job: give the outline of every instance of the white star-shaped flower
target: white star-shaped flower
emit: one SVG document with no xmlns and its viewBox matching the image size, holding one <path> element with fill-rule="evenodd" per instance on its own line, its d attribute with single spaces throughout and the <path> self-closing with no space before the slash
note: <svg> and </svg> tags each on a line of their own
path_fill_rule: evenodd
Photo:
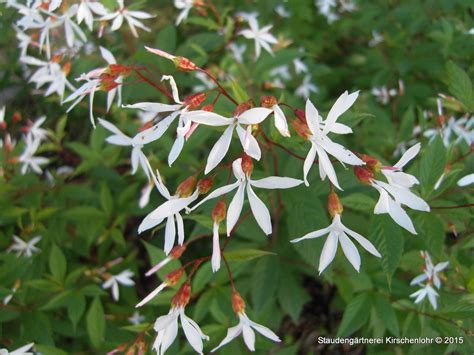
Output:
<svg viewBox="0 0 474 355">
<path fill-rule="evenodd" d="M 347 134 L 352 132 L 351 128 L 335 121 L 352 106 L 358 96 L 358 91 L 350 94 L 346 91 L 335 102 L 328 114 L 326 120 L 323 121 L 317 110 L 310 100 L 306 100 L 306 108 L 305 112 L 307 124 L 311 134 L 308 139 L 311 143 L 311 148 L 304 162 L 304 168 L 303 168 L 305 184 L 309 185 L 307 177 L 315 159 L 319 157 L 319 170 L 321 179 L 324 180 L 327 175 L 329 179 L 337 188 L 342 190 L 340 186 L 333 166 L 328 156 L 328 153 L 333 156 L 343 164 L 358 165 L 364 165 L 363 161 L 350 151 L 341 145 L 332 141 L 328 136 L 328 133 Z"/>
<path fill-rule="evenodd" d="M 140 28 L 148 32 L 152 30 L 143 24 L 140 20 L 143 20 L 153 18 L 154 16 L 146 12 L 142 11 L 133 11 L 129 10 L 124 4 L 124 0 L 117 0 L 119 8 L 114 12 L 107 14 L 99 19 L 102 21 L 109 21 L 113 20 L 111 28 L 112 32 L 120 29 L 125 19 L 128 24 L 131 31 L 134 37 L 138 37 L 138 35 L 136 27 Z"/>
<path fill-rule="evenodd" d="M 299 186 L 303 181 L 287 177 L 281 177 L 273 176 L 257 180 L 250 179 L 251 170 L 244 173 L 242 166 L 243 161 L 241 157 L 233 162 L 232 167 L 234 175 L 237 181 L 229 185 L 224 186 L 217 189 L 212 192 L 205 198 L 193 207 L 191 211 L 198 207 L 209 200 L 223 195 L 237 189 L 237 191 L 228 207 L 227 214 L 226 224 L 228 236 L 239 219 L 243 206 L 245 195 L 247 193 L 248 198 L 251 210 L 258 224 L 265 234 L 269 235 L 272 231 L 272 227 L 270 213 L 265 205 L 255 193 L 252 188 L 275 189 L 285 189 Z M 249 160 L 251 165 L 251 159 L 247 155 L 244 159 Z"/>
<path fill-rule="evenodd" d="M 24 255 L 26 257 L 30 257 L 34 254 L 40 252 L 39 248 L 35 246 L 42 238 L 41 236 L 37 236 L 26 242 L 22 240 L 22 239 L 15 235 L 13 236 L 14 242 L 7 250 L 9 252 L 14 251 L 12 252 L 16 252 L 17 257 Z"/>
<path fill-rule="evenodd" d="M 253 39 L 255 42 L 255 56 L 257 60 L 261 53 L 261 48 L 265 49 L 269 53 L 273 55 L 272 47 L 269 45 L 278 43 L 278 40 L 269 32 L 273 25 L 267 25 L 260 29 L 257 21 L 255 17 L 249 17 L 248 19 L 249 29 L 242 30 L 242 31 L 238 33 L 248 39 Z"/>
<path fill-rule="evenodd" d="M 103 289 L 107 289 L 111 288 L 112 292 L 112 296 L 115 301 L 119 301 L 119 284 L 125 286 L 132 286 L 136 284 L 131 278 L 135 274 L 128 269 L 123 271 L 117 275 L 111 275 L 102 285 Z"/>
</svg>

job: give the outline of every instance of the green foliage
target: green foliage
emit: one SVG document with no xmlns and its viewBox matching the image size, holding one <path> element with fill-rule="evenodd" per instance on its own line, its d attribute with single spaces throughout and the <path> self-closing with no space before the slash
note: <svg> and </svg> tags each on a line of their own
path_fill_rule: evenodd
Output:
<svg viewBox="0 0 474 355">
<path fill-rule="evenodd" d="M 140 171 L 131 175 L 130 149 L 106 143 L 109 132 L 100 126 L 90 129 L 86 99 L 67 115 L 58 97 L 36 95 L 45 91 L 26 82 L 12 25 L 16 12 L 0 4 L 0 109 L 5 103 L 8 131 L 1 128 L 0 181 L 0 291 L 0 348 L 14 349 L 33 341 L 37 352 L 45 354 L 104 354 L 123 344 L 154 343 L 154 320 L 168 312 L 172 298 L 187 279 L 193 290 L 186 311 L 212 339 L 204 347 L 206 353 L 224 338 L 228 328 L 239 322 L 230 302 L 234 286 L 245 300 L 248 317 L 274 330 L 283 341 L 276 345 L 257 334 L 257 354 L 367 353 L 372 354 L 440 354 L 472 352 L 474 323 L 473 206 L 472 187 L 458 187 L 458 179 L 474 172 L 472 148 L 462 139 L 442 133 L 451 118 L 470 120 L 474 111 L 474 36 L 469 34 L 474 8 L 470 1 L 358 1 L 354 12 L 337 11 L 339 19 L 330 24 L 311 1 L 208 1 L 198 10 L 194 8 L 180 27 L 174 24 L 178 12 L 170 1 L 129 2 L 131 8 L 152 12 L 157 17 L 144 21 L 152 31 L 139 31 L 140 38 L 132 38 L 125 24 L 120 30 L 88 39 L 91 45 L 108 47 L 119 63 L 142 69 L 154 86 L 131 74 L 124 79 L 123 104 L 145 101 L 171 103 L 157 87 L 163 74 L 175 76 L 181 100 L 191 95 L 202 82 L 191 72 L 177 71 L 172 62 L 143 50 L 145 44 L 189 59 L 215 76 L 238 104 L 250 100 L 258 107 L 263 94 L 276 97 L 290 124 L 297 119 L 294 109 L 305 109 L 305 100 L 294 93 L 307 75 L 296 71 L 294 59 L 302 60 L 318 90 L 310 96 L 324 119 L 341 92 L 361 90 L 356 103 L 338 120 L 353 129 L 354 134 L 329 136 L 354 152 L 367 153 L 389 167 L 400 158 L 395 152 L 421 142 L 421 151 L 403 170 L 419 179 L 412 190 L 431 206 L 430 213 L 406 208 L 418 234 L 412 235 L 397 225 L 387 214 L 373 214 L 379 195 L 370 185 L 358 182 L 351 167 L 333 163 L 343 191 L 337 191 L 344 209 L 343 224 L 371 241 L 382 256 L 378 259 L 355 243 L 362 257 L 360 272 L 355 271 L 339 248 L 331 265 L 319 276 L 317 267 L 327 235 L 293 244 L 289 241 L 328 226 L 332 220 L 326 209 L 330 185 L 320 179 L 317 163 L 311 169 L 309 184 L 288 190 L 257 190 L 271 212 L 273 232 L 268 237 L 261 231 L 245 201 L 241 220 L 230 237 L 225 236 L 225 222 L 220 225 L 220 243 L 225 259 L 217 273 L 211 272 L 212 201 L 190 214 L 183 213 L 186 252 L 147 278 L 142 274 L 164 259 L 164 223 L 138 236 L 137 227 L 146 215 L 165 201 L 154 189 L 144 209 L 137 203 L 149 179 Z M 166 157 L 176 137 L 170 133 L 144 148 L 153 169 L 159 169 L 171 193 L 191 174 L 201 178 L 209 151 L 222 132 L 221 127 L 200 128 L 189 137 L 178 160 L 169 168 Z M 265 125 L 252 127 L 263 153 L 260 162 L 254 161 L 253 179 L 275 175 L 301 178 L 304 158 L 311 146 L 290 125 L 291 139 L 280 136 L 270 116 Z M 20 173 L 23 125 L 39 116 L 47 115 L 48 141 L 40 146 L 39 154 L 51 160 L 42 175 Z M 442 271 L 438 310 L 433 310 L 427 301 L 415 305 L 410 295 L 420 288 L 409 284 L 422 270 L 421 249 L 429 252 L 435 264 L 449 260 L 449 267 Z M 348 347 L 316 344 L 315 337 L 462 337 L 463 343 L 393 346 L 385 344 Z M 272 33 L 279 38 L 272 55 L 265 52 L 255 60 L 254 43 L 238 34 L 248 25 L 237 15 L 237 11 L 257 11 L 260 26 L 273 24 Z M 117 125 L 125 134 L 133 136 L 143 124 L 137 120 L 137 111 L 116 106 L 105 112 L 105 90 L 96 90 L 94 112 Z M 73 58 L 69 80 L 78 87 L 73 78 L 105 64 L 96 51 Z M 139 324 L 134 324 L 135 305 L 177 269 L 185 269 L 182 278 L 138 310 Z M 230 162 L 243 153 L 235 136 L 223 165 L 214 171 L 214 188 L 227 184 Z M 212 104 L 216 113 L 231 116 L 236 106 L 215 88 L 207 90 L 206 104 Z M 103 283 L 127 269 L 134 273 L 132 287 L 118 286 L 120 297 L 116 301 Z M 15 254 L 13 235 L 27 242 L 41 236 L 31 257 Z M 382 85 L 399 90 L 384 105 L 370 91 Z M 180 328 L 179 338 L 168 351 L 173 354 L 191 354 Z M 221 354 L 243 354 L 248 350 L 239 338 L 222 349 Z M 229 47 L 234 43 L 247 45 L 243 63 L 237 63 Z M 271 70 L 287 65 L 289 76 L 281 86 Z M 274 10 L 282 2 L 292 16 L 280 17 Z M 382 42 L 369 46 L 374 30 L 382 35 Z M 17 142 L 12 152 L 8 152 L 6 132 Z M 15 110 L 23 116 L 22 123 L 12 123 Z M 105 7 L 115 9 L 116 1 L 106 0 Z M 443 103 L 442 116 L 437 110 L 437 98 Z M 373 178 L 386 181 L 378 170 Z M 61 167 L 71 168 L 71 172 L 59 173 Z M 224 197 L 229 206 L 231 193 Z"/>
</svg>

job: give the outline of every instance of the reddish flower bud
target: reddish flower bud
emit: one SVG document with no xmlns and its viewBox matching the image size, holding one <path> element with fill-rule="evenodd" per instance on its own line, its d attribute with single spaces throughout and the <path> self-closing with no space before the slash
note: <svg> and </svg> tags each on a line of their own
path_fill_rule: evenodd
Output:
<svg viewBox="0 0 474 355">
<path fill-rule="evenodd" d="M 225 219 L 226 215 L 226 202 L 225 204 L 224 200 L 221 200 L 219 201 L 218 201 L 214 208 L 212 212 L 212 219 L 215 223 L 219 223 L 223 221 Z"/>
<path fill-rule="evenodd" d="M 196 108 L 199 106 L 206 100 L 207 96 L 205 93 L 196 93 L 198 94 L 194 94 L 187 97 L 183 100 L 184 105 L 189 106 L 192 108 Z"/>
<path fill-rule="evenodd" d="M 253 103 L 253 101 L 251 99 L 239 104 L 235 110 L 233 114 L 234 117 L 238 117 L 240 115 L 244 112 L 250 109 L 254 106 Z"/>
<path fill-rule="evenodd" d="M 260 100 L 262 106 L 266 108 L 271 108 L 277 104 L 277 100 L 276 97 L 272 96 L 262 96 Z"/>
<path fill-rule="evenodd" d="M 328 196 L 328 210 L 331 217 L 334 217 L 336 214 L 341 215 L 343 211 L 343 206 L 339 199 L 338 195 L 333 191 L 331 191 Z"/>
<path fill-rule="evenodd" d="M 188 283 L 184 283 L 172 299 L 171 304 L 176 307 L 183 307 L 187 305 L 190 299 L 191 293 L 191 285 Z"/>
<path fill-rule="evenodd" d="M 71 65 L 72 65 L 71 61 L 69 61 L 65 63 L 62 68 L 63 73 L 67 76 L 67 74 L 68 76 L 71 70 Z"/>
<path fill-rule="evenodd" d="M 299 119 L 306 124 L 307 123 L 306 118 L 305 111 L 300 109 L 295 109 L 294 112 L 295 114 L 298 118 Z"/>
<path fill-rule="evenodd" d="M 27 134 L 29 132 L 30 128 L 31 127 L 24 125 L 26 126 L 21 126 L 20 129 L 21 132 L 25 134 Z"/>
<path fill-rule="evenodd" d="M 188 59 L 184 57 L 180 57 L 178 56 L 173 60 L 178 70 L 187 72 L 188 71 L 193 71 L 199 69 L 199 67 L 191 61 Z"/>
<path fill-rule="evenodd" d="M 245 313 L 245 303 L 244 301 L 238 292 L 234 290 L 231 297 L 232 299 L 232 305 L 234 312 L 238 315 Z"/>
<path fill-rule="evenodd" d="M 210 176 L 212 177 L 207 177 L 199 180 L 197 184 L 197 187 L 199 191 L 199 194 L 206 194 L 212 188 L 214 181 L 214 176 Z"/>
<path fill-rule="evenodd" d="M 178 186 L 176 190 L 176 194 L 180 197 L 187 197 L 191 196 L 193 192 L 197 182 L 196 176 L 192 175 L 186 179 L 179 185 Z"/>
<path fill-rule="evenodd" d="M 116 76 L 105 73 L 104 73 L 100 76 L 101 82 L 100 88 L 105 91 L 110 91 L 118 87 L 120 84 L 116 82 L 117 77 Z"/>
<path fill-rule="evenodd" d="M 444 115 L 438 115 L 437 118 L 437 124 L 441 127 L 442 127 L 446 124 L 445 123 L 446 120 Z"/>
<path fill-rule="evenodd" d="M 168 286 L 172 286 L 176 285 L 182 276 L 184 272 L 185 271 L 181 268 L 178 269 L 171 272 L 165 277 L 165 281 Z"/>
<path fill-rule="evenodd" d="M 253 169 L 253 165 L 252 158 L 248 155 L 245 153 L 243 153 L 242 157 L 241 166 L 244 173 L 248 176 L 250 176 L 252 173 Z"/>
<path fill-rule="evenodd" d="M 110 64 L 107 69 L 106 71 L 112 76 L 116 77 L 120 76 L 124 76 L 129 75 L 132 70 L 132 67 L 130 66 L 119 64 Z"/>
<path fill-rule="evenodd" d="M 22 116 L 20 112 L 16 111 L 13 114 L 12 119 L 13 123 L 16 123 L 21 121 L 22 120 Z"/>
<path fill-rule="evenodd" d="M 353 171 L 359 181 L 365 184 L 370 184 L 372 180 L 374 177 L 374 173 L 370 170 L 364 167 L 356 166 L 354 166 Z"/>
<path fill-rule="evenodd" d="M 206 104 L 208 105 L 204 105 L 202 108 L 202 110 L 210 112 L 213 112 L 214 110 L 214 105 L 210 104 Z"/>
<path fill-rule="evenodd" d="M 309 139 L 309 138 L 312 134 L 309 128 L 306 123 L 301 121 L 302 120 L 295 120 L 291 121 L 291 123 L 292 126 L 295 130 L 298 135 L 304 139 Z"/>
<path fill-rule="evenodd" d="M 5 121 L 1 121 L 0 124 L 0 129 L 5 130 L 7 129 L 7 123 Z"/>
<path fill-rule="evenodd" d="M 361 160 L 362 160 L 366 163 L 366 167 L 370 169 L 373 173 L 379 172 L 382 166 L 381 162 L 377 160 L 377 159 L 366 154 L 361 154 L 360 156 Z"/>
<path fill-rule="evenodd" d="M 61 54 L 56 54 L 58 55 L 54 55 L 51 59 L 51 61 L 55 63 L 59 63 L 62 59 L 63 55 Z"/>
<path fill-rule="evenodd" d="M 175 247 L 171 250 L 170 254 L 173 259 L 177 259 L 180 258 L 186 249 L 186 245 L 184 243 L 183 245 L 179 245 Z"/>
</svg>

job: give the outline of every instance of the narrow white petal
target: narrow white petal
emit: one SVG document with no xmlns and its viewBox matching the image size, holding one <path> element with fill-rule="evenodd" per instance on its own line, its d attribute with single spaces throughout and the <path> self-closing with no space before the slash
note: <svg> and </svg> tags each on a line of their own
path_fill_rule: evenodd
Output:
<svg viewBox="0 0 474 355">
<path fill-rule="evenodd" d="M 339 240 L 343 251 L 346 257 L 355 269 L 359 272 L 360 268 L 360 265 L 361 261 L 359 253 L 356 247 L 352 241 L 343 233 L 339 234 Z"/>
<path fill-rule="evenodd" d="M 458 186 L 462 187 L 467 186 L 473 184 L 474 184 L 474 173 L 472 174 L 467 175 L 460 179 L 457 183 Z"/>
<path fill-rule="evenodd" d="M 141 307 L 150 301 L 167 286 L 167 284 L 163 282 L 155 289 L 149 294 L 140 302 L 134 307 L 138 308 Z"/>
<path fill-rule="evenodd" d="M 182 115 L 186 117 L 190 120 L 194 122 L 210 126 L 224 126 L 229 125 L 233 123 L 232 119 L 230 119 L 212 112 L 200 110 L 193 111 L 187 112 Z"/>
<path fill-rule="evenodd" d="M 164 252 L 165 252 L 167 256 L 172 249 L 174 245 L 176 234 L 176 230 L 175 225 L 174 216 L 171 216 L 167 218 L 167 221 L 165 229 Z"/>
<path fill-rule="evenodd" d="M 243 207 L 245 191 L 245 183 L 240 183 L 238 189 L 231 202 L 228 208 L 227 215 L 226 223 L 227 229 L 227 235 L 229 236 L 231 232 L 238 220 L 240 216 Z"/>
<path fill-rule="evenodd" d="M 290 133 L 288 127 L 287 121 L 283 111 L 282 110 L 277 104 L 273 106 L 275 122 L 275 126 L 282 136 L 289 137 L 290 137 Z"/>
<path fill-rule="evenodd" d="M 401 169 L 402 168 L 416 156 L 419 152 L 421 148 L 421 144 L 417 143 L 406 151 L 401 158 L 401 159 L 393 166 Z"/>
<path fill-rule="evenodd" d="M 329 179 L 333 184 L 335 186 L 342 191 L 342 189 L 339 185 L 335 171 L 333 166 L 325 150 L 316 144 L 313 145 L 316 149 L 318 155 L 319 161 L 320 176 L 323 178 L 326 174 L 327 175 Z"/>
<path fill-rule="evenodd" d="M 239 325 L 229 328 L 228 329 L 226 337 L 225 337 L 217 347 L 211 350 L 211 352 L 215 352 L 217 350 L 221 347 L 227 344 L 241 334 L 242 330 L 242 326 L 240 323 Z"/>
<path fill-rule="evenodd" d="M 325 121 L 325 126 L 323 130 L 323 134 L 327 134 L 328 132 L 332 130 L 334 124 L 340 115 L 347 111 L 353 104 L 359 95 L 359 91 L 350 94 L 346 91 L 338 98 L 334 104 L 329 112 L 326 120 Z"/>
<path fill-rule="evenodd" d="M 270 189 L 283 189 L 292 188 L 300 185 L 304 182 L 302 180 L 286 177 L 271 176 L 271 177 L 264 178 L 259 180 L 250 180 L 250 184 L 255 187 L 259 188 Z"/>
<path fill-rule="evenodd" d="M 290 242 L 295 243 L 299 242 L 303 240 L 312 239 L 320 237 L 325 235 L 331 230 L 331 226 L 328 226 L 328 227 L 315 231 L 311 232 L 307 234 L 302 237 L 291 240 Z"/>
<path fill-rule="evenodd" d="M 220 163 L 227 153 L 232 139 L 232 136 L 235 125 L 230 125 L 224 132 L 222 135 L 212 148 L 207 160 L 207 162 L 205 170 L 205 174 L 208 174 L 212 170 Z"/>
<path fill-rule="evenodd" d="M 309 151 L 305 159 L 304 164 L 303 171 L 304 181 L 306 186 L 310 186 L 308 181 L 307 176 L 313 164 L 316 157 L 317 150 L 315 146 L 316 145 L 312 143 L 311 149 Z"/>
<path fill-rule="evenodd" d="M 252 321 L 250 321 L 250 325 L 258 332 L 267 338 L 275 342 L 280 342 L 281 340 L 273 331 L 266 327 Z"/>
<path fill-rule="evenodd" d="M 314 135 L 318 134 L 320 132 L 319 121 L 319 115 L 318 111 L 313 104 L 308 98 L 306 102 L 305 113 L 307 124 L 309 128 L 313 134 Z"/>
<path fill-rule="evenodd" d="M 241 181 L 238 181 L 234 183 L 229 185 L 226 185 L 217 189 L 212 192 L 197 204 L 193 206 L 190 210 L 192 211 L 199 207 L 201 205 L 209 200 L 223 195 L 228 193 L 236 188 L 241 185 Z"/>
<path fill-rule="evenodd" d="M 338 243 L 338 239 L 337 235 L 333 232 L 330 232 L 328 237 L 323 247 L 320 258 L 318 271 L 319 271 L 320 275 L 332 261 L 336 255 Z"/>
<path fill-rule="evenodd" d="M 419 275 L 418 276 L 411 280 L 410 285 L 411 286 L 419 284 L 422 282 L 423 282 L 428 279 L 428 276 L 424 273 Z"/>
<path fill-rule="evenodd" d="M 263 202 L 259 198 L 252 189 L 250 184 L 247 184 L 247 193 L 250 206 L 253 214 L 257 223 L 266 235 L 271 234 L 272 230 L 271 217 L 269 212 L 267 208 Z"/>
<path fill-rule="evenodd" d="M 220 268 L 221 258 L 221 253 L 219 241 L 219 224 L 215 222 L 214 221 L 213 228 L 213 248 L 211 262 L 212 270 L 213 272 L 217 272 Z"/>
<path fill-rule="evenodd" d="M 243 335 L 244 341 L 246 345 L 250 351 L 255 351 L 255 334 L 253 330 L 252 330 L 250 326 L 244 324 L 242 329 L 243 331 Z"/>
<path fill-rule="evenodd" d="M 244 112 L 239 116 L 238 115 L 237 119 L 240 124 L 257 124 L 262 122 L 272 111 L 272 110 L 265 108 L 261 107 L 257 107 L 248 110 Z"/>
<path fill-rule="evenodd" d="M 248 126 L 246 131 L 239 125 L 237 125 L 236 129 L 242 146 L 245 153 L 256 160 L 260 160 L 261 156 L 261 151 L 258 143 L 255 137 L 251 133 L 251 126 Z"/>
</svg>

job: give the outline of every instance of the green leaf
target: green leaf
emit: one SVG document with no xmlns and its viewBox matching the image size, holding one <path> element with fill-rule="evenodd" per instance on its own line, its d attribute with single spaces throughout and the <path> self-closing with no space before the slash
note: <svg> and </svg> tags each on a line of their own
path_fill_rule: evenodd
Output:
<svg viewBox="0 0 474 355">
<path fill-rule="evenodd" d="M 227 252 L 226 251 L 225 256 L 228 261 L 243 261 L 250 260 L 264 256 L 272 255 L 276 255 L 275 253 L 263 250 L 253 249 L 241 249 L 234 251 Z"/>
<path fill-rule="evenodd" d="M 90 307 L 87 313 L 86 319 L 87 327 L 87 331 L 91 342 L 94 347 L 97 348 L 101 345 L 104 339 L 105 331 L 105 323 L 104 312 L 102 304 L 99 298 L 97 296 L 92 302 Z"/>
<path fill-rule="evenodd" d="M 391 283 L 392 276 L 399 264 L 400 259 L 403 253 L 404 245 L 404 241 L 402 233 L 398 225 L 387 215 L 375 215 L 372 219 L 370 230 L 371 231 L 370 240 L 371 239 L 382 256 L 382 267 L 386 275 L 389 286 Z"/>
<path fill-rule="evenodd" d="M 298 282 L 298 277 L 296 274 L 289 271 L 283 268 L 281 274 L 280 280 L 280 284 L 277 297 L 280 304 L 283 310 L 290 315 L 290 316 L 296 325 L 304 305 L 310 298 L 305 289 L 301 286 L 301 282 Z"/>
<path fill-rule="evenodd" d="M 60 248 L 53 244 L 51 250 L 49 260 L 49 267 L 52 274 L 55 279 L 61 282 L 63 281 L 66 271 L 67 264 L 66 259 L 63 253 Z"/>
<path fill-rule="evenodd" d="M 428 251 L 437 258 L 441 258 L 442 256 L 445 237 L 444 226 L 442 219 L 438 216 L 432 213 L 420 213 L 416 219 L 418 223 L 418 231 L 425 244 Z"/>
<path fill-rule="evenodd" d="M 467 73 L 463 69 L 453 62 L 449 61 L 446 66 L 447 73 L 448 79 L 448 87 L 451 94 L 456 98 L 461 101 L 467 110 L 470 111 L 474 110 L 474 97 L 473 86 L 471 81 Z"/>
<path fill-rule="evenodd" d="M 400 335 L 400 331 L 398 321 L 394 310 L 390 302 L 384 297 L 380 295 L 375 295 L 375 302 L 373 303 L 377 314 L 383 322 L 385 326 L 393 335 L 398 337 Z"/>
<path fill-rule="evenodd" d="M 141 333 L 151 328 L 153 324 L 149 323 L 139 323 L 141 324 L 137 324 L 125 326 L 121 327 L 121 329 L 136 333 Z"/>
<path fill-rule="evenodd" d="M 276 257 L 266 258 L 260 259 L 256 265 L 252 281 L 252 298 L 255 312 L 260 312 L 270 298 L 274 297 L 275 292 L 278 288 L 279 274 L 280 269 L 278 266 L 278 260 Z"/>
<path fill-rule="evenodd" d="M 67 352 L 52 346 L 41 344 L 36 344 L 35 343 L 34 348 L 38 353 L 52 355 L 67 355 Z"/>
<path fill-rule="evenodd" d="M 232 82 L 231 80 L 231 88 L 234 98 L 240 103 L 247 101 L 249 99 L 248 95 L 244 89 L 239 85 L 237 81 L 233 80 Z"/>
<path fill-rule="evenodd" d="M 436 182 L 440 177 L 444 171 L 447 162 L 446 149 L 443 144 L 442 140 L 439 136 L 429 144 L 426 147 L 421 159 L 420 166 L 420 178 L 422 189 L 422 196 L 426 198 L 430 196 Z"/>
<path fill-rule="evenodd" d="M 159 31 L 155 41 L 155 47 L 167 52 L 172 53 L 175 51 L 176 47 L 176 42 L 177 38 L 176 27 L 173 25 L 169 25 L 165 27 L 160 31 Z"/>
<path fill-rule="evenodd" d="M 104 216 L 103 212 L 98 209 L 94 207 L 81 206 L 77 206 L 69 209 L 65 211 L 63 215 L 65 219 L 71 220 L 79 222 L 89 221 L 93 221 L 97 219 L 102 219 Z"/>
<path fill-rule="evenodd" d="M 337 337 L 346 337 L 352 334 L 363 326 L 367 321 L 369 317 L 370 313 L 371 298 L 369 293 L 365 293 L 357 296 L 348 304 L 344 313 L 341 323 L 337 332 Z"/>
<path fill-rule="evenodd" d="M 113 205 L 113 200 L 112 195 L 109 188 L 108 188 L 107 184 L 103 183 L 101 187 L 100 198 L 100 200 L 102 208 L 107 215 L 109 215 L 112 213 Z"/>
<path fill-rule="evenodd" d="M 69 300 L 68 302 L 67 311 L 69 319 L 70 319 L 74 329 L 75 329 L 85 310 L 86 306 L 86 301 L 84 295 L 77 293 L 75 293 Z"/>
<path fill-rule="evenodd" d="M 360 193 L 352 193 L 348 195 L 341 198 L 341 201 L 344 206 L 349 208 L 351 209 L 364 211 L 371 210 L 374 208 L 375 202 L 371 197 L 366 194 Z"/>
</svg>

